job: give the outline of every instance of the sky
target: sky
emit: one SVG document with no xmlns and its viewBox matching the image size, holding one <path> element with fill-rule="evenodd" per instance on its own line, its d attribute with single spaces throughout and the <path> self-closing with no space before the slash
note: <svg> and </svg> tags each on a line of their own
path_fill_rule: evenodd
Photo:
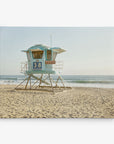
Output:
<svg viewBox="0 0 114 144">
<path fill-rule="evenodd" d="M 63 74 L 78 75 L 114 75 L 114 27 L 0 27 L 0 75 L 20 75 L 20 66 L 21 62 L 27 61 L 26 54 L 22 52 L 21 51 L 21 50 L 25 50 L 34 45 L 39 44 L 43 44 L 49 46 L 50 46 L 50 36 L 52 36 L 52 47 L 60 47 L 66 50 L 67 51 L 57 56 L 57 60 L 62 60 L 64 64 L 63 70 Z"/>
</svg>

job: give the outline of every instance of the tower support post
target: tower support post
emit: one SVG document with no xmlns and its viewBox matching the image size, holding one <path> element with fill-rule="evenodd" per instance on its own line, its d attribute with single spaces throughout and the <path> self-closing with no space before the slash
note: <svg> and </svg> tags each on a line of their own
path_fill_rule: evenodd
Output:
<svg viewBox="0 0 114 144">
<path fill-rule="evenodd" d="M 51 86 L 52 90 L 53 94 L 54 92 L 54 90 L 51 77 L 50 78 L 50 74 L 48 74 Z"/>
<path fill-rule="evenodd" d="M 27 89 L 27 86 L 29 81 L 31 77 L 31 76 L 30 74 L 27 80 L 27 82 L 25 86 L 25 89 Z"/>
</svg>

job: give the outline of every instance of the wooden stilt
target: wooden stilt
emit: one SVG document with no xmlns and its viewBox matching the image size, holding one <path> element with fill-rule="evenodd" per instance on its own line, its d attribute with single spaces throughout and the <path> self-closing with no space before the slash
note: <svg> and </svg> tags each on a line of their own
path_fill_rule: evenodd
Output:
<svg viewBox="0 0 114 144">
<path fill-rule="evenodd" d="M 65 87 L 63 80 L 61 76 L 59 76 L 60 79 L 64 87 Z"/>
<path fill-rule="evenodd" d="M 37 80 L 39 80 L 41 79 L 33 75 L 30 76 Z M 49 85 L 49 83 L 44 80 L 40 80 L 43 81 L 41 82 L 46 84 Z"/>
<path fill-rule="evenodd" d="M 42 80 L 46 80 L 49 76 L 48 75 Z"/>
<path fill-rule="evenodd" d="M 59 78 L 58 76 L 56 83 L 56 88 L 58 85 L 57 84 L 59 80 Z"/>
<path fill-rule="evenodd" d="M 40 78 L 40 81 L 38 87 L 40 87 L 40 86 L 42 82 L 43 73 Z"/>
<path fill-rule="evenodd" d="M 26 84 L 25 89 L 26 89 L 31 76 L 29 76 Z"/>
<path fill-rule="evenodd" d="M 17 87 L 19 87 L 22 83 L 28 79 L 29 78 L 26 78 L 18 85 L 17 86 L 15 89 L 17 89 Z"/>
<path fill-rule="evenodd" d="M 31 76 L 30 78 L 30 90 L 31 88 Z"/>
<path fill-rule="evenodd" d="M 34 88 L 40 87 L 40 86 L 42 82 L 43 73 L 42 75 L 41 73 L 41 76 L 39 80 L 39 85 Z"/>
<path fill-rule="evenodd" d="M 51 79 L 50 74 L 47 75 L 49 75 L 49 79 L 51 84 L 52 91 L 54 94 L 54 89 L 52 84 L 52 80 Z"/>
<path fill-rule="evenodd" d="M 57 92 L 60 88 L 61 91 L 63 87 L 63 89 L 68 87 L 65 87 L 64 82 L 61 76 L 59 74 L 57 79 L 55 82 L 52 77 L 51 79 L 51 74 L 47 74 L 47 77 L 46 75 L 44 79 L 43 75 L 44 76 L 42 73 L 40 77 L 36 76 L 32 74 L 28 74 L 27 73 L 28 77 L 24 79 L 15 89 L 17 89 L 17 87 L 18 87 L 22 84 L 23 86 L 22 82 L 23 84 L 25 80 L 26 82 L 26 83 L 24 88 L 18 88 L 19 91 L 20 90 L 24 90 L 22 89 L 28 90 L 32 89 L 35 90 L 42 90 L 47 91 L 45 90 L 50 91 L 52 91 L 54 94 L 55 91 L 53 90 L 57 88 Z M 60 80 L 63 86 L 60 86 L 58 83 L 59 79 Z M 31 78 L 35 79 L 35 82 L 32 84 Z M 29 82 L 30 80 L 30 87 L 27 89 Z M 45 85 L 41 85 L 42 83 L 47 84 Z M 37 88 L 37 87 L 41 87 L 38 89 Z M 38 86 L 36 83 L 38 82 Z M 49 83 L 48 81 L 49 79 Z M 35 85 L 36 84 L 36 87 Z"/>
<path fill-rule="evenodd" d="M 40 80 L 36 80 L 31 87 L 32 87 Z"/>
</svg>

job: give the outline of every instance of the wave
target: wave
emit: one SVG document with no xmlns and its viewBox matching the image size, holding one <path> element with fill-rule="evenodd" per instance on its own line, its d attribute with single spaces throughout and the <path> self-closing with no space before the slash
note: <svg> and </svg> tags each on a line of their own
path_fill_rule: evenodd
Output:
<svg viewBox="0 0 114 144">
<path fill-rule="evenodd" d="M 18 80 L 18 78 L 7 78 L 3 77 L 5 78 L 0 78 L 0 80 Z"/>
<path fill-rule="evenodd" d="M 62 76 L 65 82 L 75 84 L 108 84 L 106 85 L 114 84 L 114 76 L 90 76 L 92 75 L 88 76 L 90 75 L 86 76 L 83 76 L 79 75 L 81 76 L 71 75 L 64 75 Z M 25 76 L 23 75 L 0 75 L 0 83 L 11 83 L 11 82 L 15 83 L 19 83 L 25 79 Z M 55 79 L 56 81 L 57 77 L 55 74 L 53 77 L 54 81 Z M 34 81 L 33 77 L 31 80 L 34 82 Z"/>
<path fill-rule="evenodd" d="M 96 83 L 105 84 L 114 84 L 114 81 L 93 81 L 91 80 L 87 81 L 83 80 L 85 81 L 81 80 L 69 80 L 66 82 L 71 83 L 94 83 L 98 84 Z"/>
</svg>

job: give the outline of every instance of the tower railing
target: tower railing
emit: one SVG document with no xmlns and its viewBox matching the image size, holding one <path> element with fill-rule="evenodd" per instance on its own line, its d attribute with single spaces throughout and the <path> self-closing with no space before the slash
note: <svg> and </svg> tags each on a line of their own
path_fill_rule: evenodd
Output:
<svg viewBox="0 0 114 144">
<path fill-rule="evenodd" d="M 58 60 L 57 62 L 56 60 L 56 64 L 53 65 L 53 68 L 57 73 L 62 74 L 63 72 L 63 64 L 64 66 L 63 61 Z"/>
<path fill-rule="evenodd" d="M 21 62 L 21 67 L 20 72 L 25 74 L 28 68 L 28 64 L 26 60 L 25 62 Z"/>
</svg>

